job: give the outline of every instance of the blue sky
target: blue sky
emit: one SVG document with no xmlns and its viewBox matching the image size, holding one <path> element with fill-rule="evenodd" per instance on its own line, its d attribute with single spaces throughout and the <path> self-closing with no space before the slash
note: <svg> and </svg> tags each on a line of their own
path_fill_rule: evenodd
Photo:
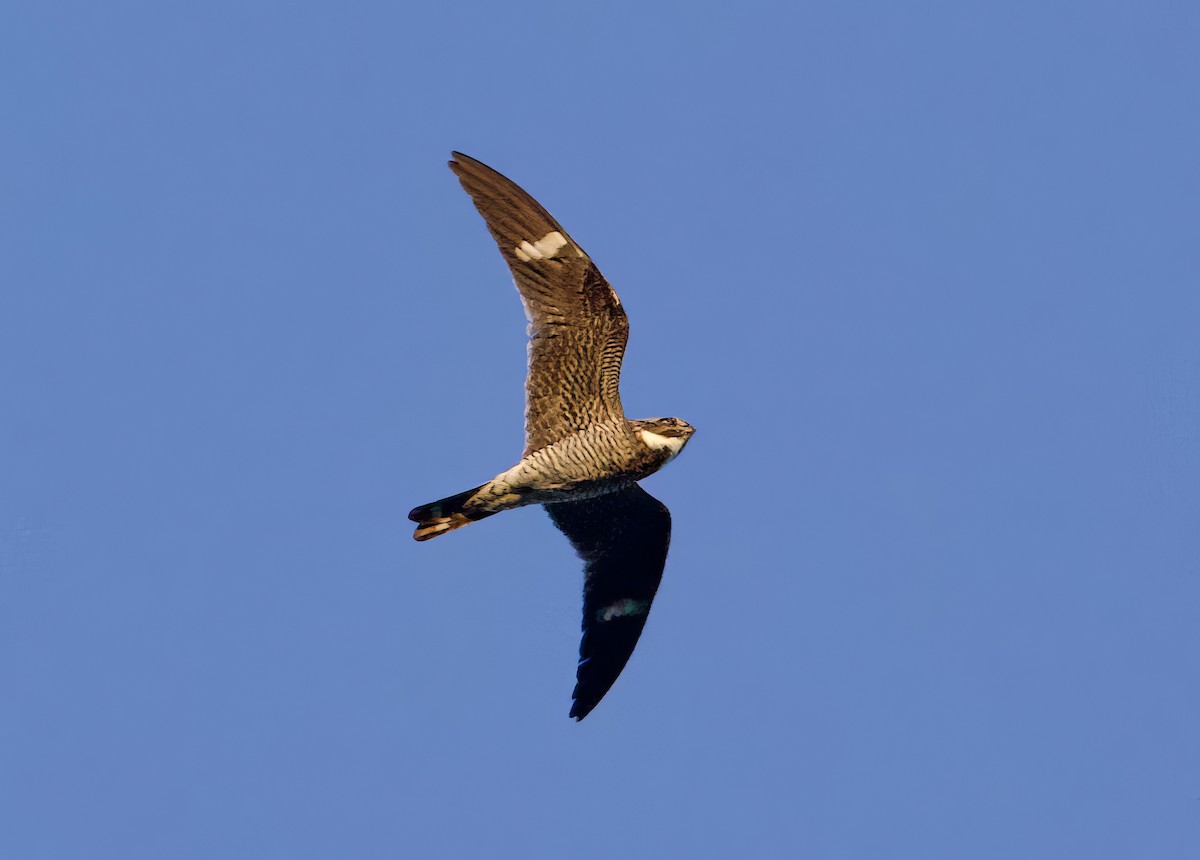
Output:
<svg viewBox="0 0 1200 860">
<path fill-rule="evenodd" d="M 462 857 L 1189 858 L 1200 856 L 1200 181 L 1200 11 L 1185 2 L 722 4 L 129 4 L 8 4 L 0 25 L 0 683 L 0 854 L 22 858 Z M 443 163 L 457 148 L 518 180 L 568 228 L 619 290 L 633 325 L 622 390 L 631 416 L 680 415 L 699 429 L 684 455 L 645 486 L 672 508 L 676 530 L 664 582 L 636 656 L 605 702 L 581 725 L 567 719 L 578 640 L 580 566 L 542 511 L 515 511 L 426 545 L 410 540 L 409 507 L 473 486 L 512 464 L 520 452 L 525 319 L 486 228 Z"/>
</svg>

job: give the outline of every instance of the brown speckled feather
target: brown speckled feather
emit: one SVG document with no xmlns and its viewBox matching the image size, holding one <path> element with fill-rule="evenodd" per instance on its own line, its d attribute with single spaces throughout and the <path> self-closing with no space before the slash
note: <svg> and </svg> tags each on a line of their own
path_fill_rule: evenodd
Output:
<svg viewBox="0 0 1200 860">
<path fill-rule="evenodd" d="M 515 183 L 478 161 L 456 152 L 450 165 L 484 219 L 512 273 L 530 321 L 529 369 L 526 386 L 526 456 L 596 423 L 626 426 L 618 389 L 621 364 L 628 336 L 628 320 L 617 296 L 592 261 L 542 206 Z"/>
</svg>

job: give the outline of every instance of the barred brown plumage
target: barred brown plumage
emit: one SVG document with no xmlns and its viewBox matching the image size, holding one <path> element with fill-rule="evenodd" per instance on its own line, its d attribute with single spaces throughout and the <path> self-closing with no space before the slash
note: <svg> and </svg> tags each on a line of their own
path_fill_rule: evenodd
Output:
<svg viewBox="0 0 1200 860">
<path fill-rule="evenodd" d="M 629 331 L 628 319 L 616 294 L 590 258 L 536 200 L 510 180 L 474 159 L 455 152 L 449 165 L 483 217 L 513 275 L 530 323 L 529 367 L 526 384 L 526 442 L 523 457 L 516 465 L 479 487 L 414 509 L 408 517 L 419 524 L 413 537 L 422 542 L 510 508 L 542 503 L 585 562 L 583 636 L 571 717 L 582 720 L 613 685 L 637 643 L 664 568 L 670 536 L 670 516 L 665 507 L 636 485 L 679 453 L 695 431 L 679 418 L 626 419 L 619 396 L 620 370 Z"/>
</svg>

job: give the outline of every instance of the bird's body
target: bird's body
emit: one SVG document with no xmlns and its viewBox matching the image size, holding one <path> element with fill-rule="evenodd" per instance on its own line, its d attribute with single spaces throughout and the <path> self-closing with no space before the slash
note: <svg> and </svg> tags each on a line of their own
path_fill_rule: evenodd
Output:
<svg viewBox="0 0 1200 860">
<path fill-rule="evenodd" d="M 523 457 L 517 464 L 474 490 L 456 511 L 462 516 L 446 522 L 440 517 L 430 524 L 419 526 L 414 535 L 417 540 L 425 540 L 500 511 L 532 504 L 550 504 L 585 500 L 626 489 L 664 466 L 682 447 L 666 442 L 652 445 L 643 440 L 654 431 L 634 429 L 641 423 L 623 419 L 621 424 L 602 424 L 581 430 Z M 660 439 L 679 439 L 655 434 Z"/>
<path fill-rule="evenodd" d="M 617 296 L 591 260 L 539 204 L 514 183 L 479 162 L 455 152 L 451 166 L 483 216 L 513 274 L 530 320 L 530 364 L 526 387 L 526 447 L 520 462 L 479 487 L 415 509 L 409 515 L 418 525 L 413 538 L 427 540 L 505 510 L 531 504 L 542 504 L 585 561 L 584 635 L 572 716 L 582 719 L 609 689 L 628 659 L 641 632 L 663 570 L 670 533 L 670 513 L 636 484 L 677 455 L 695 430 L 675 417 L 633 421 L 625 418 L 618 392 L 620 367 L 628 334 L 628 320 Z"/>
</svg>

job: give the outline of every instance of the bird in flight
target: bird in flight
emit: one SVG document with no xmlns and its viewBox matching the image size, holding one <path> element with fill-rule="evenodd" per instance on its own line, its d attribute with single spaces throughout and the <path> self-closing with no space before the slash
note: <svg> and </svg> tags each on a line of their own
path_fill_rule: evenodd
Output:
<svg viewBox="0 0 1200 860">
<path fill-rule="evenodd" d="M 637 484 L 680 453 L 695 429 L 678 418 L 626 419 L 619 396 L 619 377 L 630 326 L 617 295 L 585 252 L 534 198 L 509 179 L 476 160 L 455 151 L 449 165 L 483 217 L 513 275 L 529 321 L 529 363 L 526 385 L 525 448 L 520 462 L 478 487 L 413 509 L 408 517 L 418 524 L 413 537 L 422 542 L 511 508 L 541 503 L 584 562 L 583 631 L 571 717 L 581 721 L 611 688 L 634 650 L 663 574 L 672 526 L 668 509 Z"/>
</svg>

